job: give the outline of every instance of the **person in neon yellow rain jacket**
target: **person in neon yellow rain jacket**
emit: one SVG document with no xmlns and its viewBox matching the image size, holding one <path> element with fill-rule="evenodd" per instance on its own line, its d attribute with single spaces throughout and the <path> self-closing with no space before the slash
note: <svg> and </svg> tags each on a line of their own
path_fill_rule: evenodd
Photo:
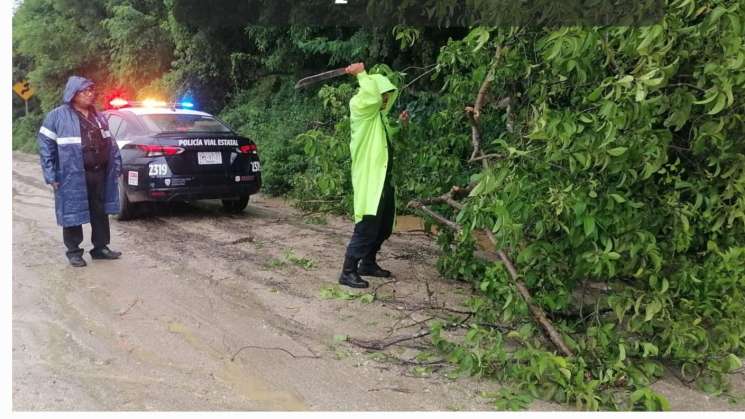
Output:
<svg viewBox="0 0 745 419">
<path fill-rule="evenodd" d="M 339 283 L 350 287 L 365 288 L 370 284 L 360 276 L 389 277 L 392 273 L 381 268 L 375 260 L 383 242 L 391 235 L 395 214 L 394 188 L 391 181 L 392 155 L 391 137 L 396 129 L 387 122 L 387 115 L 397 98 L 398 90 L 394 84 L 384 76 L 379 74 L 367 75 L 363 63 L 355 63 L 347 67 L 347 73 L 356 76 L 359 83 L 359 90 L 350 101 L 351 140 L 350 147 L 352 162 L 351 170 L 354 193 L 354 206 L 355 228 L 347 248 Z M 403 124 L 408 124 L 408 114 L 405 110 L 399 117 Z"/>
</svg>

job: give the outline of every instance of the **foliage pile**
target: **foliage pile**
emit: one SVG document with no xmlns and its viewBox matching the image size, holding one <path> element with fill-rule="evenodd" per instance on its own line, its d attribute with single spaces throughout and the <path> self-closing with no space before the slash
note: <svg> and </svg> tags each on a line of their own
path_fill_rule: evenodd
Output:
<svg viewBox="0 0 745 419">
<path fill-rule="evenodd" d="M 487 327 L 474 327 L 462 342 L 450 342 L 435 335 L 435 341 L 466 373 L 490 375 L 513 383 L 517 392 L 587 407 L 665 409 L 668 402 L 648 388 L 668 368 L 685 382 L 695 382 L 705 391 L 719 395 L 727 389 L 726 373 L 740 369 L 745 345 L 745 143 L 737 140 L 744 129 L 741 104 L 734 99 L 745 92 L 745 11 L 740 1 L 672 1 L 660 23 L 642 28 L 563 28 L 551 31 L 510 30 L 475 28 L 467 38 L 447 44 L 438 58 L 451 92 L 479 90 L 473 83 L 482 80 L 497 59 L 491 91 L 512 103 L 509 112 L 484 111 L 481 123 L 484 152 L 498 155 L 471 179 L 476 185 L 454 218 L 464 229 L 459 234 L 440 237 L 447 251 L 440 266 L 449 275 L 475 281 L 484 296 L 471 302 L 481 324 L 523 324 L 508 336 Z M 479 261 L 473 257 L 475 230 L 492 231 L 497 247 L 511 254 L 536 303 L 545 309 L 576 357 L 557 356 L 538 329 L 527 321 L 529 313 L 504 265 Z M 588 285 L 602 283 L 606 292 L 592 293 Z M 460 60 L 474 50 L 482 59 Z"/>
</svg>

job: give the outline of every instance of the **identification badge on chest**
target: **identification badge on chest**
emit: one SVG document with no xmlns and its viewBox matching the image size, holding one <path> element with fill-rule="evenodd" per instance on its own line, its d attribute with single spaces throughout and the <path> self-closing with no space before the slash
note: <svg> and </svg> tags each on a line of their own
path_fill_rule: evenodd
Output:
<svg viewBox="0 0 745 419">
<path fill-rule="evenodd" d="M 99 119 L 94 117 L 95 119 L 101 135 L 101 139 L 104 140 L 110 139 L 111 136 L 109 131 L 103 127 L 99 120 L 97 120 Z"/>
</svg>

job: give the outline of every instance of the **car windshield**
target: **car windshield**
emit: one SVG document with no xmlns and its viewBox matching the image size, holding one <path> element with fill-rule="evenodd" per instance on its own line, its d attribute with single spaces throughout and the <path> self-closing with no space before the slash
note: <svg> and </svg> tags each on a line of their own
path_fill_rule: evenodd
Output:
<svg viewBox="0 0 745 419">
<path fill-rule="evenodd" d="M 150 114 L 141 116 L 145 126 L 151 133 L 174 132 L 231 132 L 231 130 L 219 121 L 209 116 L 194 114 Z"/>
</svg>

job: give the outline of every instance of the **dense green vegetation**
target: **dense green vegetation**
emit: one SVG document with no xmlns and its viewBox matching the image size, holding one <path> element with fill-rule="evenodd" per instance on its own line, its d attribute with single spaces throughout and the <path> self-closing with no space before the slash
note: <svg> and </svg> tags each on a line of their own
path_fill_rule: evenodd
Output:
<svg viewBox="0 0 745 419">
<path fill-rule="evenodd" d="M 463 373 L 492 377 L 509 384 L 497 397 L 497 408 L 525 408 L 534 397 L 553 400 L 587 409 L 667 409 L 668 402 L 649 388 L 666 370 L 709 393 L 728 395 L 727 373 L 741 370 L 745 347 L 745 149 L 742 96 L 745 92 L 745 3 L 741 0 L 668 0 L 662 20 L 644 27 L 611 26 L 424 28 L 362 28 L 274 27 L 217 23 L 200 2 L 171 0 L 90 1 L 85 8 L 70 0 L 25 0 L 13 17 L 14 77 L 31 79 L 39 95 L 28 118 L 14 108 L 13 146 L 31 150 L 41 114 L 56 105 L 66 77 L 74 73 L 92 77 L 107 89 L 123 89 L 133 96 L 155 93 L 172 97 L 190 91 L 204 110 L 217 113 L 239 131 L 257 140 L 264 165 L 265 192 L 290 195 L 305 209 L 350 213 L 352 193 L 349 174 L 347 102 L 356 89 L 350 78 L 298 93 L 291 87 L 298 77 L 361 60 L 388 75 L 404 88 L 396 110 L 408 109 L 413 119 L 395 143 L 395 174 L 400 212 L 410 200 L 441 195 L 454 186 L 476 185 L 460 209 L 441 204 L 432 207 L 462 227 L 459 233 L 444 232 L 439 238 L 444 250 L 439 266 L 444 275 L 472 283 L 480 294 L 469 303 L 477 318 L 462 340 L 448 340 L 433 323 L 433 342 Z M 513 260 L 523 282 L 575 355 L 566 357 L 543 336 L 503 264 L 476 258 L 476 231 L 491 230 L 498 246 Z M 472 127 L 464 107 L 473 105 L 486 78 L 490 80 L 478 124 L 483 152 L 495 157 L 472 163 Z M 448 8 L 433 10 L 435 16 L 448 18 Z"/>
</svg>

